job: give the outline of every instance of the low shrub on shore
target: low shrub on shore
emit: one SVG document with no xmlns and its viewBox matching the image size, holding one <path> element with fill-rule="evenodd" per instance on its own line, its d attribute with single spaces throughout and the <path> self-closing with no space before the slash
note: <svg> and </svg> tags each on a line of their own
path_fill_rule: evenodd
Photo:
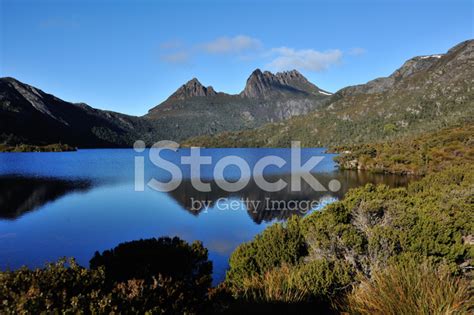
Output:
<svg viewBox="0 0 474 315">
<path fill-rule="evenodd" d="M 195 314 L 207 306 L 207 292 L 210 288 L 212 265 L 207 258 L 207 250 L 198 242 L 190 245 L 179 239 L 161 238 L 126 243 L 93 258 L 92 269 L 87 269 L 78 265 L 75 261 L 62 259 L 45 267 L 32 270 L 25 267 L 15 271 L 0 272 L 0 313 L 14 314 L 19 313 L 95 313 L 99 314 L 120 313 L 186 314 Z M 140 260 L 130 260 L 132 253 L 140 253 Z M 151 265 L 159 256 L 165 265 Z M 154 267 L 149 273 L 145 270 L 149 267 Z M 182 268 L 184 264 L 188 264 L 191 268 Z"/>
<path fill-rule="evenodd" d="M 20 144 L 12 146 L 0 144 L 0 152 L 56 152 L 75 151 L 78 149 L 67 144 L 63 144 L 57 143 L 59 144 L 52 144 L 40 146 L 36 145 Z"/>
</svg>

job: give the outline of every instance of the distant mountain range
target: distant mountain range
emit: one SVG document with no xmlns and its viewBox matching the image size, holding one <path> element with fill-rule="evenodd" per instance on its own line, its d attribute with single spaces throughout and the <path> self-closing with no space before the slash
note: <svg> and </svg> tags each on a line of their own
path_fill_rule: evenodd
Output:
<svg viewBox="0 0 474 315">
<path fill-rule="evenodd" d="M 432 130 L 472 121 L 474 105 L 474 39 L 459 44 L 444 54 L 414 57 L 406 62 L 390 76 L 376 79 L 365 84 L 347 87 L 333 94 L 318 88 L 296 70 L 274 74 L 256 69 L 250 76 L 243 91 L 236 96 L 216 91 L 211 86 L 205 87 L 195 78 L 182 86 L 166 100 L 141 117 L 130 116 L 114 112 L 95 109 L 85 104 L 70 103 L 12 78 L 0 78 L 0 143 L 11 144 L 23 143 L 34 144 L 64 143 L 81 147 L 129 147 L 139 138 L 150 144 L 160 140 L 173 140 L 190 145 L 213 146 L 288 146 L 291 140 L 301 140 L 306 146 L 317 146 L 381 140 L 404 134 Z"/>
<path fill-rule="evenodd" d="M 195 78 L 183 85 L 165 101 L 152 109 L 145 116 L 137 117 L 96 109 L 82 103 L 69 103 L 13 78 L 0 78 L 0 143 L 13 144 L 23 143 L 34 144 L 64 143 L 81 147 L 129 147 L 138 139 L 143 139 L 149 144 L 162 140 L 171 140 L 180 141 L 194 136 L 209 135 L 224 131 L 232 131 L 259 127 L 266 123 L 283 120 L 298 115 L 305 114 L 318 108 L 331 94 L 322 90 L 308 81 L 305 77 L 295 70 L 275 74 L 255 70 L 248 79 L 244 90 L 239 95 L 231 95 L 217 92 L 211 87 L 205 87 Z"/>
<path fill-rule="evenodd" d="M 232 147 L 288 147 L 292 140 L 300 140 L 304 146 L 314 147 L 378 141 L 397 138 L 405 135 L 422 133 L 452 126 L 472 124 L 474 119 L 474 40 L 468 40 L 457 45 L 444 54 L 440 54 L 415 57 L 407 61 L 390 76 L 373 80 L 361 85 L 352 86 L 341 89 L 324 102 L 322 106 L 307 115 L 291 118 L 287 120 L 269 124 L 257 129 L 234 132 L 228 132 L 213 136 L 205 136 L 186 140 L 185 145 Z"/>
</svg>

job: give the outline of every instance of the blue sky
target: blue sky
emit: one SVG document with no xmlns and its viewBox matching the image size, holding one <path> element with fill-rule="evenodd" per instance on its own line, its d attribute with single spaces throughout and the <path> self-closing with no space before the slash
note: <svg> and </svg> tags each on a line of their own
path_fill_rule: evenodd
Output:
<svg viewBox="0 0 474 315">
<path fill-rule="evenodd" d="M 448 1 L 383 1 L 150 1 L 52 1 L 0 0 L 0 76 L 12 76 L 68 101 L 85 102 L 94 107 L 142 116 L 151 108 L 165 99 L 182 84 L 194 77 L 220 91 L 236 94 L 242 90 L 249 75 L 256 68 L 274 71 L 296 68 L 319 87 L 333 92 L 347 85 L 363 83 L 376 77 L 388 75 L 411 56 L 442 53 L 459 42 L 473 38 L 473 1 L 452 0 Z"/>
</svg>

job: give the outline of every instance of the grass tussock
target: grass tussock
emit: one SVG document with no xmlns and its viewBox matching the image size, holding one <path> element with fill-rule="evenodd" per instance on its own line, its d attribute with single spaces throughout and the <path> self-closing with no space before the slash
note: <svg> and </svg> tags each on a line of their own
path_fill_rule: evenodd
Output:
<svg viewBox="0 0 474 315">
<path fill-rule="evenodd" d="M 262 276 L 257 275 L 244 279 L 243 291 L 241 292 L 241 296 L 251 301 L 268 302 L 300 303 L 306 300 L 309 294 L 309 290 L 298 285 L 296 276 L 288 265 L 283 265 L 282 267 L 273 269 L 264 273 Z"/>
<path fill-rule="evenodd" d="M 446 266 L 436 266 L 428 262 L 417 264 L 413 260 L 390 265 L 385 269 L 374 271 L 371 278 L 363 280 L 347 297 L 347 311 L 352 314 L 365 314 L 402 315 L 406 314 L 433 315 L 466 314 L 474 310 L 472 291 L 472 284 L 468 280 L 453 276 Z"/>
</svg>

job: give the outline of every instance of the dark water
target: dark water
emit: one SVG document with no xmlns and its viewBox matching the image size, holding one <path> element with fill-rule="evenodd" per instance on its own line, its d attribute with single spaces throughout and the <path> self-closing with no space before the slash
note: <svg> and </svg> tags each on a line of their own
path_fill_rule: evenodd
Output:
<svg viewBox="0 0 474 315">
<path fill-rule="evenodd" d="M 337 179 L 342 185 L 338 191 L 316 191 L 306 184 L 299 191 L 292 191 L 290 185 L 277 192 L 266 192 L 259 188 L 253 177 L 241 191 L 230 193 L 224 190 L 214 181 L 212 171 L 216 161 L 230 154 L 243 158 L 252 168 L 261 157 L 269 155 L 281 157 L 288 162 L 290 158 L 290 149 L 207 149 L 202 151 L 202 155 L 212 157 L 212 165 L 202 166 L 202 179 L 211 185 L 211 192 L 200 192 L 193 188 L 189 166 L 180 166 L 184 181 L 172 192 L 158 192 L 145 185 L 145 191 L 135 191 L 135 157 L 145 157 L 144 177 L 146 183 L 152 178 L 164 181 L 170 179 L 170 174 L 152 164 L 147 158 L 149 149 L 140 154 L 130 149 L 110 150 L 81 150 L 77 152 L 53 153 L 0 153 L 0 269 L 15 269 L 23 265 L 35 267 L 64 256 L 76 258 L 80 264 L 87 266 L 94 252 L 111 248 L 124 241 L 161 236 L 178 236 L 188 241 L 201 240 L 208 249 L 214 264 L 214 277 L 217 282 L 224 277 L 229 255 L 241 243 L 250 240 L 268 225 L 285 219 L 292 215 L 304 215 L 344 196 L 348 189 L 369 183 L 383 183 L 393 186 L 407 185 L 407 177 L 377 175 L 361 172 L 338 171 L 333 161 L 334 154 L 324 154 L 324 149 L 302 149 L 302 163 L 312 156 L 324 156 L 323 160 L 314 169 L 313 175 L 324 187 L 328 187 L 331 180 Z M 271 182 L 281 179 L 290 183 L 290 168 L 288 163 L 281 168 L 270 166 L 265 169 L 264 176 L 267 181 Z M 189 150 L 183 149 L 175 153 L 170 151 L 162 152 L 164 159 L 176 162 L 183 156 L 189 155 Z M 226 179 L 235 180 L 241 175 L 237 167 L 226 167 L 224 174 Z M 297 211 L 293 209 L 296 204 L 308 206 L 310 200 L 314 203 L 305 211 Z"/>
</svg>

